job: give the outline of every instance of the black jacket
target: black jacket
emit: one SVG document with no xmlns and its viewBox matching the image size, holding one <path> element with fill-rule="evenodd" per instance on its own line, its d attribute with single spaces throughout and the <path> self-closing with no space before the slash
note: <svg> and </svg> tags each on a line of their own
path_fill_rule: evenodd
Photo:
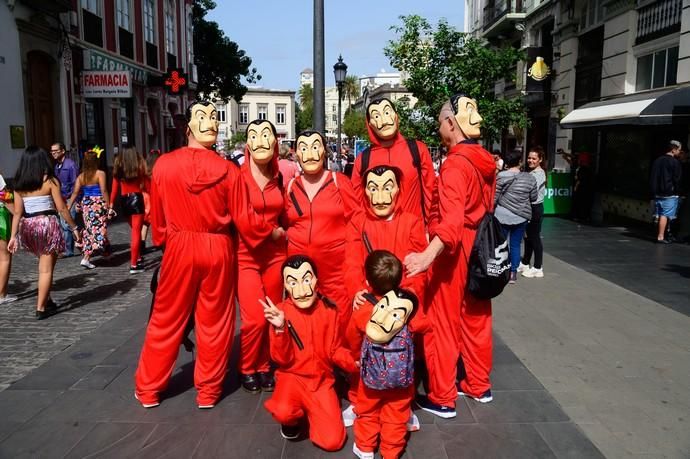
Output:
<svg viewBox="0 0 690 459">
<path fill-rule="evenodd" d="M 674 157 L 668 154 L 665 154 L 654 161 L 652 165 L 650 181 L 650 190 L 653 197 L 666 197 L 680 194 L 680 184 L 682 172 L 682 168 L 680 162 Z"/>
</svg>

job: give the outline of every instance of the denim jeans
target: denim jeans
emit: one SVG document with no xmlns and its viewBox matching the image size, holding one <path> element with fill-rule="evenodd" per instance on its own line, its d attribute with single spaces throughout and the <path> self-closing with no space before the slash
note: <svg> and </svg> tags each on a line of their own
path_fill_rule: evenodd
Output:
<svg viewBox="0 0 690 459">
<path fill-rule="evenodd" d="M 512 273 L 516 273 L 521 259 L 521 244 L 527 224 L 526 220 L 525 222 L 513 225 L 500 224 L 504 235 L 509 240 L 511 271 Z"/>
<path fill-rule="evenodd" d="M 60 223 L 63 231 L 63 235 L 65 242 L 65 256 L 74 256 L 74 239 L 73 234 L 69 226 L 65 220 L 60 215 Z M 70 210 L 70 214 L 73 220 L 76 220 L 77 211 L 74 207 Z"/>
</svg>

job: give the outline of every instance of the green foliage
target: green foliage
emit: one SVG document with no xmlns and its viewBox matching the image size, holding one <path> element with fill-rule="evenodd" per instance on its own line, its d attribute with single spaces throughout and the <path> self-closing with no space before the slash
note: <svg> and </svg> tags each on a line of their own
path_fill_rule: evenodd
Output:
<svg viewBox="0 0 690 459">
<path fill-rule="evenodd" d="M 368 131 L 366 125 L 366 121 L 365 114 L 361 111 L 354 110 L 349 108 L 346 111 L 343 122 L 342 129 L 349 139 L 355 138 L 364 139 L 368 139 Z"/>
<path fill-rule="evenodd" d="M 192 12 L 194 56 L 198 76 L 197 93 L 209 94 L 213 93 L 224 100 L 231 97 L 239 102 L 248 89 L 241 83 L 241 77 L 245 77 L 248 83 L 252 83 L 261 79 L 256 68 L 251 67 L 252 60 L 238 45 L 227 37 L 216 22 L 205 20 L 206 13 L 216 7 L 214 0 L 196 0 L 193 4 Z"/>
<path fill-rule="evenodd" d="M 299 91 L 300 102 L 299 109 L 296 113 L 296 132 L 298 133 L 311 128 L 313 125 L 313 90 L 311 85 L 306 84 L 301 87 Z"/>
<path fill-rule="evenodd" d="M 343 98 L 347 99 L 348 103 L 348 108 L 352 106 L 352 99 L 356 100 L 360 95 L 360 86 L 359 79 L 354 75 L 347 75 L 343 83 Z"/>
<path fill-rule="evenodd" d="M 456 93 L 464 93 L 477 100 L 479 111 L 483 117 L 482 132 L 484 139 L 490 142 L 501 137 L 502 132 L 512 125 L 525 128 L 528 124 L 528 118 L 521 98 L 497 99 L 494 93 L 495 82 L 504 78 L 515 82 L 517 62 L 525 59 L 524 53 L 507 45 L 500 48 L 492 48 L 484 41 L 458 31 L 442 19 L 434 29 L 426 19 L 416 15 L 400 16 L 402 25 L 392 27 L 398 36 L 396 40 L 390 41 L 384 50 L 393 67 L 408 74 L 405 85 L 419 100 L 413 112 L 401 115 L 401 128 L 418 132 L 418 138 L 436 137 L 436 118 L 443 103 Z M 415 126 L 416 121 L 404 117 L 414 115 L 423 120 L 420 126 Z M 427 117 L 434 121 L 432 126 Z"/>
<path fill-rule="evenodd" d="M 245 143 L 246 141 L 246 132 L 242 131 L 237 131 L 239 132 L 234 133 L 230 139 L 231 144 L 234 149 L 234 145 L 238 143 Z"/>
</svg>

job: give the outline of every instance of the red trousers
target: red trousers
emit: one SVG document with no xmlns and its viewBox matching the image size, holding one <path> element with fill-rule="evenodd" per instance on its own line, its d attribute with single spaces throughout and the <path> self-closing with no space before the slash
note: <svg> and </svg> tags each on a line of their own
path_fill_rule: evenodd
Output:
<svg viewBox="0 0 690 459">
<path fill-rule="evenodd" d="M 140 256 L 141 242 L 141 233 L 144 222 L 145 214 L 137 214 L 126 217 L 128 218 L 128 222 L 131 228 L 130 255 L 130 265 L 135 267 Z"/>
<path fill-rule="evenodd" d="M 357 403 L 355 407 L 356 418 L 354 424 L 355 442 L 360 450 L 367 452 L 373 452 L 379 442 L 379 452 L 384 459 L 396 459 L 400 457 L 406 444 L 407 429 L 406 424 L 410 417 L 410 408 L 415 392 L 414 384 L 405 389 L 389 390 L 373 390 L 360 383 L 358 388 Z"/>
<path fill-rule="evenodd" d="M 234 296 L 233 267 L 234 245 L 228 235 L 191 232 L 177 232 L 168 235 L 160 272 L 160 278 L 153 308 L 135 377 L 136 393 L 141 403 L 156 403 L 159 399 L 159 393 L 166 388 L 175 364 L 187 322 L 191 314 L 194 314 L 197 351 L 194 374 L 194 381 L 198 392 L 197 401 L 199 405 L 214 405 L 220 396 L 230 354 L 235 318 L 234 303 L 230 300 Z"/>
<path fill-rule="evenodd" d="M 431 300 L 427 313 L 432 329 L 424 335 L 424 349 L 429 376 L 429 398 L 432 402 L 445 406 L 454 406 L 457 398 L 457 390 L 456 383 L 458 358 L 462 357 L 467 376 L 461 383 L 462 391 L 473 396 L 479 396 L 491 387 L 489 376 L 492 366 L 492 317 L 490 300 L 480 300 L 466 292 L 466 284 L 468 263 L 463 250 L 459 250 L 457 254 L 453 255 L 443 252 L 434 263 L 431 271 L 427 297 Z"/>
<path fill-rule="evenodd" d="M 238 253 L 238 282 L 237 293 L 240 309 L 241 324 L 240 333 L 240 341 L 241 351 L 239 357 L 239 371 L 243 374 L 250 374 L 269 371 L 269 325 L 264 316 L 259 299 L 264 300 L 267 296 L 276 304 L 282 301 L 283 285 L 281 266 L 285 259 L 285 249 L 271 243 L 267 248 L 273 248 L 272 253 L 261 253 L 254 256 L 249 252 L 242 250 Z"/>
<path fill-rule="evenodd" d="M 265 408 L 269 411 L 278 423 L 286 425 L 296 425 L 306 414 L 309 424 L 309 438 L 317 446 L 327 451 L 336 451 L 342 448 L 346 439 L 346 431 L 342 420 L 339 401 L 332 382 L 326 383 L 315 391 L 308 390 L 302 377 L 287 373 L 279 372 L 276 376 L 276 386 L 271 398 L 264 403 Z"/>
</svg>

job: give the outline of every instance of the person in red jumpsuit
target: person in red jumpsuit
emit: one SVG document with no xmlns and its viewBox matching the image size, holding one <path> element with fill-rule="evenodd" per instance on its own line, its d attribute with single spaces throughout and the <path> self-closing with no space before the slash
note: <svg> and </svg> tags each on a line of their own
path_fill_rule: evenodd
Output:
<svg viewBox="0 0 690 459">
<path fill-rule="evenodd" d="M 337 306 L 340 323 L 344 330 L 351 313 L 351 302 L 348 298 L 345 284 L 344 269 L 346 230 L 347 224 L 359 210 L 349 179 L 341 173 L 329 171 L 324 168 L 326 142 L 322 135 L 315 131 L 306 131 L 299 134 L 296 144 L 297 148 L 296 154 L 304 174 L 290 181 L 286 189 L 286 213 L 288 246 L 287 251 L 288 255 L 303 254 L 313 259 L 319 268 L 320 276 L 320 291 L 326 298 Z"/>
<path fill-rule="evenodd" d="M 362 180 L 364 173 L 374 166 L 383 165 L 396 166 L 402 173 L 400 204 L 403 210 L 420 218 L 426 223 L 430 212 L 432 197 L 436 179 L 432 160 L 427 147 L 422 141 L 407 141 L 399 131 L 399 119 L 393 104 L 390 100 L 383 98 L 374 100 L 368 105 L 366 113 L 367 125 L 371 146 L 368 155 L 368 164 L 363 168 L 363 159 L 365 153 L 359 154 L 356 158 L 351 179 L 354 190 L 359 202 L 363 199 L 365 194 L 364 187 Z M 410 146 L 411 142 L 416 143 L 419 159 L 418 168 L 415 162 Z"/>
<path fill-rule="evenodd" d="M 229 228 L 233 223 L 246 243 L 254 248 L 269 237 L 284 237 L 282 229 L 273 227 L 256 215 L 250 204 L 245 184 L 237 167 L 219 157 L 211 148 L 216 141 L 218 126 L 215 106 L 210 102 L 197 101 L 186 110 L 188 146 L 161 156 L 153 171 L 151 194 L 152 236 L 155 245 L 164 247 L 158 287 L 135 378 L 135 396 L 145 408 L 157 406 L 160 401 L 160 394 L 166 387 L 172 373 L 189 318 L 194 316 L 197 353 L 193 380 L 198 392 L 196 400 L 199 408 L 212 408 L 220 397 L 229 358 L 234 330 L 235 313 L 233 300 L 235 288 L 235 248 Z"/>
<path fill-rule="evenodd" d="M 474 100 L 463 95 L 455 95 L 443 107 L 438 118 L 440 138 L 449 151 L 441 169 L 437 195 L 429 227 L 430 243 L 423 252 L 408 255 L 404 261 L 409 275 L 416 275 L 430 267 L 427 299 L 431 301 L 427 313 L 432 330 L 425 334 L 424 345 L 429 377 L 429 397 L 420 397 L 417 402 L 421 408 L 443 418 L 456 417 L 455 402 L 458 395 L 466 395 L 486 404 L 492 400 L 491 387 L 489 375 L 492 367 L 492 323 L 491 300 L 476 299 L 466 291 L 469 259 L 474 241 L 477 227 L 486 212 L 493 210 L 495 183 L 495 163 L 490 153 L 481 147 L 475 139 L 479 137 L 481 118 Z M 458 356 L 462 356 L 466 377 L 456 386 Z"/>
<path fill-rule="evenodd" d="M 266 320 L 273 326 L 270 335 L 270 352 L 272 360 L 277 364 L 275 390 L 264 406 L 281 426 L 282 438 L 293 440 L 299 437 L 301 429 L 300 422 L 306 417 L 309 424 L 309 437 L 315 445 L 327 451 L 335 451 L 341 449 L 346 439 L 345 428 L 340 416 L 340 403 L 334 387 L 333 369 L 335 365 L 349 372 L 356 371 L 355 361 L 349 351 L 343 346 L 336 310 L 321 299 L 317 289 L 317 268 L 312 260 L 302 255 L 295 255 L 288 258 L 283 265 L 283 279 L 289 298 L 276 306 L 268 296 L 262 303 Z"/>
<path fill-rule="evenodd" d="M 286 257 L 286 246 L 284 238 L 276 241 L 267 239 L 254 248 L 240 237 L 238 244 L 238 276 L 239 280 L 237 292 L 241 317 L 240 338 L 239 371 L 242 388 L 251 393 L 257 393 L 263 390 L 269 392 L 273 390 L 275 384 L 270 369 L 268 341 L 268 326 L 258 300 L 268 296 L 275 303 L 282 299 L 283 285 L 281 271 L 281 266 Z M 275 127 L 268 120 L 256 120 L 249 124 L 246 131 L 246 139 L 245 160 L 240 167 L 242 176 L 247 187 L 251 206 L 263 217 L 266 222 L 274 226 L 280 226 L 278 220 L 284 209 L 284 201 L 283 190 L 278 167 L 278 146 Z"/>
</svg>

